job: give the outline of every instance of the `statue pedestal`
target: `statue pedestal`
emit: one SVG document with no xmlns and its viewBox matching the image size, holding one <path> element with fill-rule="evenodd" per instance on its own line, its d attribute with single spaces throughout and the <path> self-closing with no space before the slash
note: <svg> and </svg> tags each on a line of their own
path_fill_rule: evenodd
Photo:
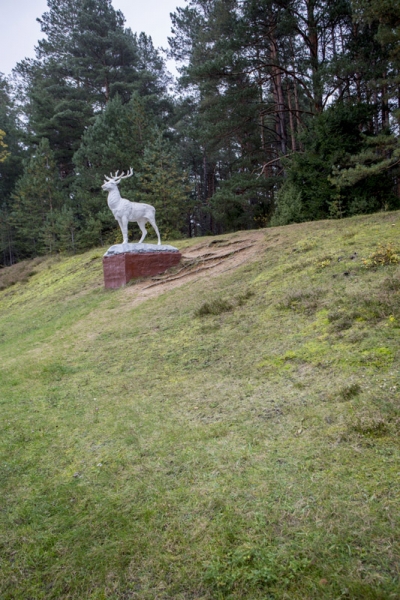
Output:
<svg viewBox="0 0 400 600">
<path fill-rule="evenodd" d="M 174 246 L 146 244 L 120 244 L 110 247 L 103 257 L 104 284 L 106 288 L 118 288 L 124 286 L 133 278 L 151 276 L 162 273 L 169 268 L 176 265 L 180 262 L 181 254 Z"/>
</svg>

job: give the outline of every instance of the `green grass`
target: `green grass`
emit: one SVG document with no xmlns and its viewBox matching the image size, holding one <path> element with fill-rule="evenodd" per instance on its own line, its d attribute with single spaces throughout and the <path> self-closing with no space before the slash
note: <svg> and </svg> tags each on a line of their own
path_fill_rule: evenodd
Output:
<svg viewBox="0 0 400 600">
<path fill-rule="evenodd" d="M 400 247 L 400 213 L 384 213 L 340 221 L 318 222 L 265 230 L 265 247 L 255 260 L 217 277 L 193 282 L 136 305 L 134 284 L 116 291 L 104 290 L 102 284 L 101 249 L 75 257 L 45 260 L 6 277 L 14 283 L 0 292 L 1 428 L 0 595 L 2 599 L 147 600 L 272 600 L 337 599 L 382 600 L 399 598 L 399 401 L 400 267 L 395 263 L 373 265 L 362 262 L 391 245 L 394 254 Z M 181 247 L 198 241 L 178 241 Z"/>
</svg>

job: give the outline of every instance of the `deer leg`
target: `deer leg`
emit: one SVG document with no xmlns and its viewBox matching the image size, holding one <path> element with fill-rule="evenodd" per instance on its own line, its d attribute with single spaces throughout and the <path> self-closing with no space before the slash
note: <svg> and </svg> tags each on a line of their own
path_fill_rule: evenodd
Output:
<svg viewBox="0 0 400 600">
<path fill-rule="evenodd" d="M 119 221 L 119 222 L 123 237 L 123 244 L 127 244 L 128 242 L 128 220 L 126 217 L 122 217 Z"/>
<path fill-rule="evenodd" d="M 157 235 L 158 241 L 158 245 L 162 244 L 161 243 L 161 241 L 159 231 L 154 218 L 153 219 L 149 219 L 149 221 L 155 231 Z"/>
<path fill-rule="evenodd" d="M 142 233 L 142 236 L 140 240 L 139 239 L 139 243 L 142 243 L 145 238 L 147 234 L 147 231 L 145 225 L 146 223 L 147 222 L 142 220 L 137 222 L 140 229 Z"/>
<path fill-rule="evenodd" d="M 122 224 L 121 219 L 118 218 L 117 221 L 119 225 L 122 235 L 123 235 L 123 228 Z"/>
</svg>

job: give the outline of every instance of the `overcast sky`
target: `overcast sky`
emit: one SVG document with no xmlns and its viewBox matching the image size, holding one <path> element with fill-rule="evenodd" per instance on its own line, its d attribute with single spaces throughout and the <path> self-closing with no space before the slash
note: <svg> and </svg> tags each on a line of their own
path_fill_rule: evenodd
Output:
<svg viewBox="0 0 400 600">
<path fill-rule="evenodd" d="M 47 0 L 0 0 L 1 33 L 0 38 L 0 72 L 8 75 L 14 67 L 16 63 L 26 57 L 34 57 L 34 47 L 39 39 L 43 37 L 40 30 L 40 26 L 35 19 L 47 11 Z M 120 9 L 126 18 L 125 26 L 138 33 L 142 31 L 151 36 L 156 47 L 168 47 L 167 38 L 170 34 L 171 26 L 170 13 L 175 11 L 177 6 L 185 6 L 185 0 L 113 0 L 114 9 Z M 169 62 L 168 65 L 171 72 L 173 63 Z"/>
</svg>

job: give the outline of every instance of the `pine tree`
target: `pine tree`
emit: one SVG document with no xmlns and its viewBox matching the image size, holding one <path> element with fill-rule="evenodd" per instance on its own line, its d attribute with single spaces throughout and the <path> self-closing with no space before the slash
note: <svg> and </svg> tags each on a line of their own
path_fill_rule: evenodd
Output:
<svg viewBox="0 0 400 600">
<path fill-rule="evenodd" d="M 24 173 L 17 183 L 13 197 L 12 223 L 15 230 L 16 247 L 18 254 L 18 259 L 33 257 L 41 254 L 52 253 L 58 250 L 56 224 L 57 215 L 63 204 L 63 197 L 60 187 L 60 181 L 54 158 L 48 141 L 43 137 L 36 151 L 25 165 Z"/>
<path fill-rule="evenodd" d="M 367 135 L 372 110 L 364 104 L 349 105 L 345 102 L 331 107 L 312 121 L 302 138 L 304 152 L 293 155 L 288 161 L 286 180 L 278 194 L 277 211 L 272 221 L 272 225 L 282 225 L 289 222 L 348 216 L 361 213 L 367 213 L 386 208 L 396 208 L 398 202 L 392 190 L 393 185 L 391 179 L 385 173 L 375 174 L 364 181 L 353 181 L 354 185 L 340 190 L 332 177 L 334 170 L 343 165 L 347 165 L 353 156 L 364 150 L 368 141 L 375 138 Z"/>
<path fill-rule="evenodd" d="M 134 65 L 137 61 L 137 49 L 133 35 L 124 29 L 124 15 L 113 8 L 110 0 L 48 0 L 49 11 L 38 20 L 47 39 L 41 40 L 38 45 L 37 58 L 43 66 L 59 65 L 59 75 L 65 80 L 72 81 L 74 89 L 83 90 L 90 105 L 104 106 L 112 96 L 113 86 L 117 86 L 121 95 L 121 84 L 127 85 L 135 79 Z"/>
<path fill-rule="evenodd" d="M 175 36 L 170 41 L 174 58 L 187 61 L 187 66 L 182 67 L 181 84 L 191 90 L 196 89 L 186 107 L 191 112 L 179 120 L 176 127 L 186 148 L 191 137 L 194 141 L 189 153 L 185 150 L 184 156 L 192 177 L 196 182 L 195 190 L 197 202 L 195 220 L 203 233 L 220 231 L 224 228 L 244 227 L 244 222 L 255 226 L 253 200 L 261 198 L 258 193 L 253 194 L 255 186 L 264 191 L 263 182 L 251 177 L 262 161 L 262 141 L 257 114 L 260 110 L 259 88 L 245 72 L 245 62 L 236 45 L 240 35 L 236 2 L 193 2 L 184 9 L 178 9 L 173 18 Z"/>
<path fill-rule="evenodd" d="M 374 40 L 380 47 L 380 52 L 376 52 L 380 58 L 379 67 L 369 82 L 374 91 L 376 107 L 376 115 L 373 122 L 376 135 L 372 137 L 365 137 L 363 151 L 351 156 L 346 163 L 333 168 L 330 181 L 337 189 L 340 196 L 348 190 L 363 183 L 367 186 L 370 181 L 377 179 L 387 179 L 391 177 L 392 187 L 397 186 L 397 191 L 400 192 L 400 144 L 398 134 L 400 123 L 399 77 L 400 71 L 400 3 L 390 0 L 354 0 L 355 13 L 354 17 L 356 23 L 373 32 Z M 387 208 L 393 208 L 393 192 L 388 197 Z M 371 52 L 367 58 L 371 63 Z"/>
<path fill-rule="evenodd" d="M 142 201 L 152 205 L 156 208 L 157 222 L 161 235 L 163 239 L 177 239 L 190 228 L 192 204 L 190 200 L 190 188 L 187 176 L 180 166 L 177 153 L 173 148 L 170 142 L 163 137 L 159 130 L 155 135 L 154 140 L 148 144 L 145 149 L 138 176 L 138 190 L 135 195 L 135 200 Z"/>
<path fill-rule="evenodd" d="M 4 139 L 6 135 L 4 131 L 0 129 L 0 162 L 4 162 L 7 158 L 9 156 L 9 152 L 7 150 L 7 145 L 4 141 Z"/>
<path fill-rule="evenodd" d="M 16 259 L 14 234 L 10 218 L 11 207 L 12 205 L 11 194 L 17 180 L 20 176 L 23 168 L 22 163 L 22 159 L 26 152 L 21 143 L 23 135 L 17 116 L 17 111 L 11 95 L 12 90 L 8 82 L 0 75 L 0 130 L 5 134 L 0 136 L 6 147 L 2 146 L 3 152 L 0 162 L 0 265 L 6 265 L 13 264 Z"/>
<path fill-rule="evenodd" d="M 93 116 L 102 111 L 110 100 L 117 94 L 126 103 L 135 91 L 152 98 L 153 105 L 165 110 L 164 99 L 167 83 L 164 63 L 153 46 L 150 38 L 135 35 L 128 29 L 124 29 L 124 18 L 121 12 L 114 9 L 110 0 L 48 0 L 49 11 L 38 20 L 47 38 L 38 43 L 36 60 L 23 60 L 16 68 L 26 95 L 25 109 L 28 117 L 31 139 L 37 142 L 42 136 L 47 138 L 54 153 L 61 177 L 68 180 L 73 172 L 72 155 L 78 150 L 83 133 L 93 121 Z"/>
</svg>

